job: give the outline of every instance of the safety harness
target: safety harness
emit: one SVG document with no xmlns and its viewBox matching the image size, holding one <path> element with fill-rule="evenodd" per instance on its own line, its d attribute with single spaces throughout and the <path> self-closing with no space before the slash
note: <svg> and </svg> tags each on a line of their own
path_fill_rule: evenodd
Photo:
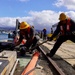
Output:
<svg viewBox="0 0 75 75">
<path fill-rule="evenodd" d="M 70 22 L 70 18 L 68 18 L 67 21 L 66 31 L 69 32 L 70 32 L 70 28 L 71 24 Z M 63 25 L 60 26 L 61 34 L 64 35 L 64 32 Z"/>
</svg>

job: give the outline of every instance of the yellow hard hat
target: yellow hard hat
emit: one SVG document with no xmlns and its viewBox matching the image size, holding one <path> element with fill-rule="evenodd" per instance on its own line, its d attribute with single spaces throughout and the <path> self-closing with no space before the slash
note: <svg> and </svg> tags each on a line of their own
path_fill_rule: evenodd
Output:
<svg viewBox="0 0 75 75">
<path fill-rule="evenodd" d="M 25 29 L 29 27 L 29 23 L 28 25 L 27 22 L 21 22 L 19 29 Z"/>
<path fill-rule="evenodd" d="M 65 14 L 65 13 L 61 13 L 59 17 L 59 20 L 62 21 L 68 18 L 67 17 Z"/>
</svg>

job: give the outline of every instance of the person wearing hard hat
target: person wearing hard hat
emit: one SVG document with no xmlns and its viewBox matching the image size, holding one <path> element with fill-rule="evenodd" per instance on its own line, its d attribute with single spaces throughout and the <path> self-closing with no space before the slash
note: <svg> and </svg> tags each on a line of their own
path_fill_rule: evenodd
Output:
<svg viewBox="0 0 75 75">
<path fill-rule="evenodd" d="M 71 18 L 67 17 L 65 13 L 61 13 L 59 17 L 59 21 L 56 29 L 53 34 L 49 40 L 50 41 L 52 41 L 54 37 L 58 35 L 59 34 L 60 34 L 55 43 L 53 47 L 50 51 L 51 52 L 46 54 L 48 55 L 46 56 L 53 57 L 57 50 L 61 45 L 62 43 L 68 40 L 72 40 L 70 41 L 75 42 L 75 23 Z"/>
<path fill-rule="evenodd" d="M 15 44 L 16 46 L 20 44 L 24 38 L 25 40 L 26 38 L 26 43 L 24 45 L 28 50 L 31 45 L 32 45 L 33 48 L 36 44 L 38 40 L 35 36 L 35 33 L 34 28 L 33 28 L 26 22 L 21 22 L 19 27 L 20 31 L 20 36 L 19 41 Z M 23 50 L 21 53 L 22 56 L 25 54 Z"/>
</svg>

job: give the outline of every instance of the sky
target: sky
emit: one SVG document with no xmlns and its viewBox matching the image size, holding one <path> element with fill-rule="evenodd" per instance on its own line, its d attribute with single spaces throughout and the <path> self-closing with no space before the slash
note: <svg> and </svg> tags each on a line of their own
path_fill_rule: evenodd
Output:
<svg viewBox="0 0 75 75">
<path fill-rule="evenodd" d="M 57 23 L 58 21 L 59 23 L 59 16 L 61 12 L 63 12 L 68 16 L 72 18 L 74 21 L 75 19 L 75 0 L 0 0 L 0 27 L 6 27 L 10 26 L 11 27 L 15 27 L 16 25 L 16 19 L 20 20 L 18 21 L 20 22 L 24 21 L 31 25 L 32 26 L 36 27 L 34 28 L 36 29 L 40 29 L 42 30 L 43 28 L 47 28 L 45 29 L 50 30 L 51 26 Z"/>
</svg>

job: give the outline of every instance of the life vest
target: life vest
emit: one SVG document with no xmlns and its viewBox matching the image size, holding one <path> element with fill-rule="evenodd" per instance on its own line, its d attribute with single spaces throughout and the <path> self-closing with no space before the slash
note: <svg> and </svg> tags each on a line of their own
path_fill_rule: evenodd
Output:
<svg viewBox="0 0 75 75">
<path fill-rule="evenodd" d="M 27 31 L 28 29 L 28 33 L 30 33 L 30 27 L 28 27 Z"/>
<path fill-rule="evenodd" d="M 70 30 L 71 23 L 70 22 L 70 18 L 68 18 L 67 21 L 66 31 L 69 32 Z M 60 26 L 61 34 L 64 35 L 64 32 L 63 25 Z"/>
<path fill-rule="evenodd" d="M 26 43 L 26 40 L 24 38 L 21 43 L 22 45 Z M 28 27 L 27 29 L 28 35 L 30 32 L 30 27 Z"/>
</svg>

